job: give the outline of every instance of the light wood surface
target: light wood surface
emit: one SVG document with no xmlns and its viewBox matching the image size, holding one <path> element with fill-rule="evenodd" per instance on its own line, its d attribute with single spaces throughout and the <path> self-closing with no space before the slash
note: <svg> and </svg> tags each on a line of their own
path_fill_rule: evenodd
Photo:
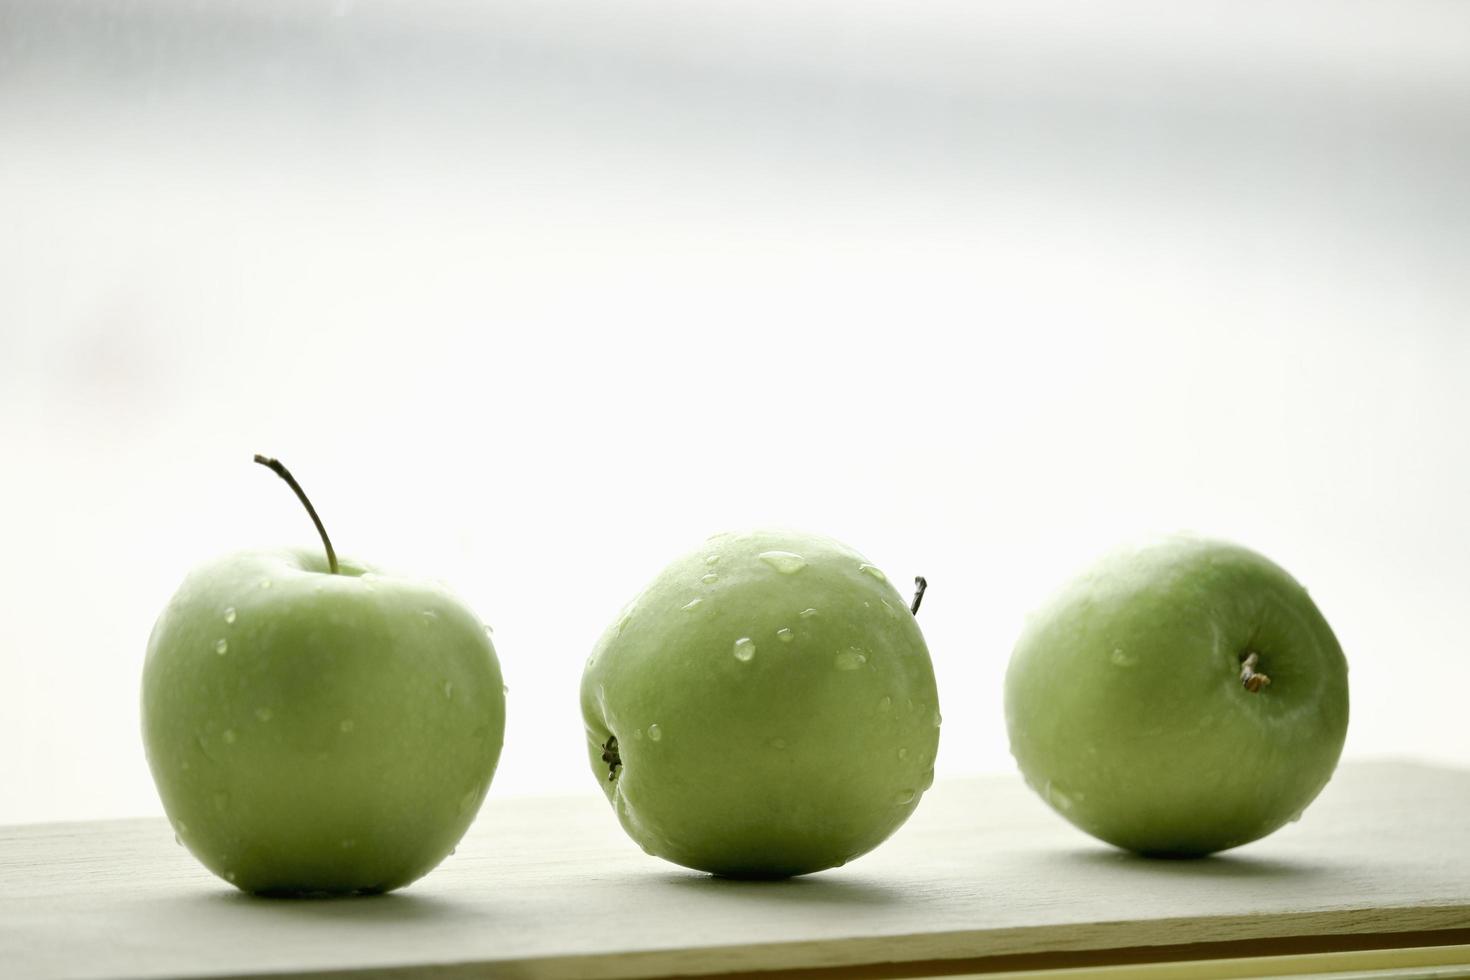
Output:
<svg viewBox="0 0 1470 980">
<path fill-rule="evenodd" d="M 647 857 L 625 837 L 597 792 L 556 800 L 497 800 L 493 794 L 460 851 L 430 876 L 396 895 L 343 900 L 265 900 L 242 895 L 199 868 L 160 820 L 0 828 L 0 973 L 8 977 L 115 978 L 368 972 L 373 975 L 613 977 L 890 965 L 886 974 L 935 972 L 969 963 L 971 971 L 1046 965 L 1036 954 L 1108 956 L 1147 947 L 1178 947 L 1181 957 L 1270 954 L 1280 938 L 1315 937 L 1315 950 L 1470 942 L 1470 911 L 1470 773 L 1382 762 L 1344 767 L 1301 822 L 1228 855 L 1197 861 L 1158 861 L 1132 857 L 1096 843 L 1057 818 L 1013 777 L 938 783 L 905 828 L 881 849 L 843 869 L 786 882 L 754 883 L 712 879 Z M 1386 934 L 1420 933 L 1411 943 Z"/>
</svg>

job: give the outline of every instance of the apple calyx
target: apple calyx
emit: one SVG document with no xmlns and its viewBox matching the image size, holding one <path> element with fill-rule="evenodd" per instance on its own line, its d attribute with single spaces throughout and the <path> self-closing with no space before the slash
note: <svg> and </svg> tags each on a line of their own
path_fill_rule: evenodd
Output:
<svg viewBox="0 0 1470 980">
<path fill-rule="evenodd" d="M 1239 676 L 1242 684 L 1246 690 L 1252 693 L 1258 693 L 1271 683 L 1271 678 L 1266 674 L 1255 669 L 1259 661 L 1259 654 L 1255 652 L 1249 652 L 1243 657 Z"/>
<path fill-rule="evenodd" d="M 609 772 L 608 781 L 615 781 L 619 775 L 622 764 L 618 749 L 618 741 L 616 735 L 611 735 L 603 745 L 602 761 L 608 765 Z"/>
<path fill-rule="evenodd" d="M 915 576 L 915 582 L 916 590 L 910 608 L 912 614 L 916 615 L 918 611 L 927 588 L 927 579 L 923 576 Z"/>
<path fill-rule="evenodd" d="M 335 552 L 323 524 L 309 499 L 290 471 L 277 459 L 259 454 L 254 454 L 253 461 L 270 469 L 289 485 L 303 505 L 318 531 L 324 545 L 331 574 L 338 574 L 339 568 Z"/>
</svg>

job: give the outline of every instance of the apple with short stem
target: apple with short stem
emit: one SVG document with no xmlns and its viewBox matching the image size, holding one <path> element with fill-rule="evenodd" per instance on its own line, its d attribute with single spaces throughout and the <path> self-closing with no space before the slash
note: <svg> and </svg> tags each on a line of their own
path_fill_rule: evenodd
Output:
<svg viewBox="0 0 1470 980">
<path fill-rule="evenodd" d="M 583 673 L 582 702 L 590 765 L 627 833 L 648 852 L 688 867 L 730 877 L 785 877 L 836 867 L 878 846 L 907 819 L 932 781 L 941 721 L 934 672 L 916 617 L 921 590 L 910 607 L 878 569 L 852 549 L 828 538 L 794 532 L 754 531 L 719 535 L 667 567 L 624 611 L 598 642 Z"/>
</svg>

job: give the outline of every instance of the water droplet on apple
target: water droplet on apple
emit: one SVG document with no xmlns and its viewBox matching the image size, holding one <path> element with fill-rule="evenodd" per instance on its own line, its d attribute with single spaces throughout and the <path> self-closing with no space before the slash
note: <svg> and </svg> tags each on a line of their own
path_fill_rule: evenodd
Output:
<svg viewBox="0 0 1470 980">
<path fill-rule="evenodd" d="M 356 842 L 354 839 L 344 838 L 339 842 L 339 846 L 343 849 L 351 849 L 355 847 Z"/>
<path fill-rule="evenodd" d="M 771 739 L 768 744 L 773 748 L 779 751 L 787 749 L 788 743 L 784 738 L 777 737 Z"/>
<path fill-rule="evenodd" d="M 213 803 L 216 810 L 222 812 L 228 809 L 230 804 L 230 794 L 224 791 L 218 791 L 213 794 Z"/>
<path fill-rule="evenodd" d="M 708 584 L 712 584 L 718 580 L 718 574 L 714 572 L 709 572 L 701 577 L 701 582 Z"/>
<path fill-rule="evenodd" d="M 451 851 L 449 852 L 449 856 L 455 856 L 457 853 L 457 847 L 455 848 L 451 848 Z"/>
<path fill-rule="evenodd" d="M 733 653 L 736 659 L 742 662 L 748 662 L 752 660 L 756 651 L 754 641 L 748 637 L 743 637 L 736 640 L 733 646 Z"/>
<path fill-rule="evenodd" d="M 429 609 L 422 610 L 423 619 L 426 625 L 432 625 L 438 621 L 439 617 L 436 611 Z"/>
<path fill-rule="evenodd" d="M 897 751 L 897 759 L 903 760 L 907 758 L 909 754 L 909 749 L 905 747 L 900 747 Z"/>
<path fill-rule="evenodd" d="M 1071 799 L 1065 792 L 1054 786 L 1049 779 L 1044 786 L 1043 795 L 1054 808 L 1063 811 L 1070 810 L 1073 804 Z"/>
<path fill-rule="evenodd" d="M 1289 818 L 1289 823 L 1298 823 L 1302 818 L 1305 810 L 1299 810 Z"/>
<path fill-rule="evenodd" d="M 710 554 L 704 560 L 706 565 L 712 566 L 717 564 L 720 560 L 721 556 L 717 554 Z"/>
<path fill-rule="evenodd" d="M 225 879 L 230 883 L 234 883 L 237 877 L 235 872 L 232 870 L 227 870 L 224 874 Z"/>
<path fill-rule="evenodd" d="M 873 577 L 881 582 L 887 582 L 886 576 L 879 568 L 869 563 L 864 562 L 859 565 L 859 570 Z"/>
<path fill-rule="evenodd" d="M 189 828 L 186 822 L 181 820 L 177 822 L 176 827 L 177 831 L 181 834 L 188 833 Z"/>
<path fill-rule="evenodd" d="M 232 744 L 236 742 L 237 736 L 233 729 L 225 729 L 222 735 L 223 740 L 228 744 Z"/>
<path fill-rule="evenodd" d="M 635 740 L 641 740 L 643 737 L 643 733 L 642 729 L 635 729 L 633 734 Z"/>
<path fill-rule="evenodd" d="M 461 798 L 458 805 L 458 812 L 463 813 L 475 803 L 479 793 L 479 786 L 475 783 Z"/>
<path fill-rule="evenodd" d="M 502 683 L 502 694 L 505 695 L 509 693 L 509 688 L 508 684 Z"/>
<path fill-rule="evenodd" d="M 452 699 L 453 695 L 453 685 L 452 681 L 445 680 L 442 686 L 443 693 L 446 700 Z"/>
<path fill-rule="evenodd" d="M 262 722 L 269 722 L 273 716 L 272 710 L 268 707 L 261 707 L 255 708 L 254 713 L 258 720 Z"/>
<path fill-rule="evenodd" d="M 883 696 L 878 703 L 878 711 L 886 713 L 891 710 L 892 704 L 892 698 L 888 696 Z"/>
<path fill-rule="evenodd" d="M 784 575 L 796 574 L 807 566 L 807 562 L 801 555 L 786 551 L 774 550 L 761 553 L 757 557 Z"/>
<path fill-rule="evenodd" d="M 903 789 L 895 797 L 895 803 L 900 806 L 909 804 L 913 801 L 916 795 L 915 791 L 911 789 Z"/>
<path fill-rule="evenodd" d="M 270 589 L 272 586 L 272 581 L 269 579 L 264 579 L 260 581 L 259 586 L 260 589 Z"/>
<path fill-rule="evenodd" d="M 699 597 L 695 597 L 680 608 L 686 611 L 692 610 L 702 603 L 703 599 Z"/>
<path fill-rule="evenodd" d="M 214 646 L 214 651 L 219 655 L 224 656 L 228 651 L 228 641 L 224 638 L 220 638 L 215 641 Z"/>
<path fill-rule="evenodd" d="M 345 719 L 340 722 L 339 727 L 340 731 L 344 733 L 349 733 L 353 731 L 355 727 L 355 722 L 351 719 Z"/>
<path fill-rule="evenodd" d="M 925 770 L 921 777 L 921 790 L 927 790 L 933 785 L 934 779 L 934 771 L 932 767 Z"/>
<path fill-rule="evenodd" d="M 808 607 L 810 608 L 803 609 L 798 615 L 805 620 L 817 615 L 817 609 Z"/>
<path fill-rule="evenodd" d="M 932 713 L 931 720 L 933 727 L 938 728 L 942 726 L 942 716 L 937 706 Z"/>
<path fill-rule="evenodd" d="M 898 614 L 894 607 L 885 600 L 880 600 L 880 601 L 890 618 L 896 619 L 898 618 Z"/>
<path fill-rule="evenodd" d="M 234 607 L 227 607 L 224 611 L 223 617 L 226 624 L 233 625 L 236 621 L 237 617 L 237 613 Z"/>
<path fill-rule="evenodd" d="M 182 842 L 179 835 L 176 833 L 174 836 L 174 841 L 177 846 L 182 846 Z"/>
<path fill-rule="evenodd" d="M 649 739 L 656 742 L 662 739 L 662 730 L 658 724 L 650 724 L 647 729 L 647 735 Z"/>
<path fill-rule="evenodd" d="M 1110 658 L 1111 663 L 1116 666 L 1126 668 L 1137 665 L 1137 657 L 1126 653 L 1120 648 L 1116 648 L 1111 651 Z"/>
<path fill-rule="evenodd" d="M 790 628 L 784 627 L 777 630 L 776 635 L 780 641 L 790 643 L 794 638 L 794 633 Z"/>
<path fill-rule="evenodd" d="M 855 670 L 863 666 L 867 661 L 865 654 L 856 648 L 852 648 L 839 654 L 834 658 L 837 669 L 846 671 Z"/>
</svg>

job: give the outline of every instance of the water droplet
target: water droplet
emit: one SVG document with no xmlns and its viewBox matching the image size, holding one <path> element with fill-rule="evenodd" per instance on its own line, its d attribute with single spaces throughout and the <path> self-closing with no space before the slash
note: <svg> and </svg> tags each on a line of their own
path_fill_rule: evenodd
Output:
<svg viewBox="0 0 1470 980">
<path fill-rule="evenodd" d="M 1302 818 L 1305 810 L 1299 810 L 1289 818 L 1289 823 L 1298 823 Z"/>
<path fill-rule="evenodd" d="M 710 572 L 701 577 L 701 582 L 708 584 L 712 584 L 718 580 L 718 574 L 714 572 Z"/>
<path fill-rule="evenodd" d="M 643 733 L 642 729 L 635 729 L 634 733 L 634 740 L 641 740 L 643 737 Z"/>
<path fill-rule="evenodd" d="M 768 564 L 782 574 L 790 575 L 798 572 L 807 566 L 807 562 L 801 555 L 785 551 L 774 550 L 761 553 L 757 557 Z"/>
<path fill-rule="evenodd" d="M 903 789 L 895 797 L 895 803 L 898 805 L 906 805 L 912 802 L 916 795 L 915 791 L 911 789 Z"/>
<path fill-rule="evenodd" d="M 457 846 L 456 848 L 452 848 L 450 852 L 449 851 L 449 856 L 453 856 L 457 854 Z"/>
<path fill-rule="evenodd" d="M 235 607 L 227 607 L 224 611 L 223 617 L 226 624 L 231 625 L 235 623 L 237 618 L 237 613 Z"/>
<path fill-rule="evenodd" d="M 505 695 L 509 693 L 509 688 L 508 684 L 502 683 L 502 694 Z"/>
<path fill-rule="evenodd" d="M 442 688 L 443 694 L 446 700 L 452 699 L 453 695 L 453 682 L 447 680 L 443 682 Z"/>
<path fill-rule="evenodd" d="M 615 636 L 621 636 L 630 623 L 632 617 L 631 612 L 622 616 L 618 622 L 616 628 Z"/>
<path fill-rule="evenodd" d="M 649 739 L 656 742 L 662 738 L 662 730 L 658 724 L 651 724 L 647 729 L 647 735 Z"/>
<path fill-rule="evenodd" d="M 232 870 L 227 870 L 224 874 L 225 879 L 230 883 L 234 883 L 237 877 L 235 872 Z"/>
<path fill-rule="evenodd" d="M 733 653 L 736 659 L 742 662 L 748 662 L 752 660 L 755 654 L 756 650 L 754 641 L 748 637 L 744 637 L 735 641 L 733 648 Z"/>
<path fill-rule="evenodd" d="M 777 630 L 776 635 L 780 641 L 790 643 L 794 638 L 794 633 L 790 628 L 784 627 Z"/>
<path fill-rule="evenodd" d="M 351 719 L 345 719 L 340 722 L 339 727 L 340 731 L 344 733 L 349 733 L 353 731 L 355 727 L 355 722 Z"/>
<path fill-rule="evenodd" d="M 890 618 L 896 619 L 898 618 L 898 614 L 895 608 L 885 600 L 879 600 Z"/>
<path fill-rule="evenodd" d="M 706 565 L 712 566 L 717 564 L 721 560 L 721 556 L 717 554 L 710 554 L 704 560 Z"/>
<path fill-rule="evenodd" d="M 260 589 L 270 589 L 272 586 L 272 581 L 269 579 L 264 579 L 260 581 L 259 586 Z"/>
<path fill-rule="evenodd" d="M 422 610 L 423 619 L 426 625 L 432 625 L 439 620 L 439 616 L 436 611 L 429 609 Z"/>
<path fill-rule="evenodd" d="M 181 834 L 187 834 L 189 829 L 186 822 L 179 820 L 176 825 L 176 829 Z"/>
<path fill-rule="evenodd" d="M 909 750 L 905 747 L 900 747 L 897 751 L 897 759 L 903 760 L 907 758 L 909 754 Z"/>
<path fill-rule="evenodd" d="M 859 571 L 867 574 L 882 582 L 887 582 L 886 576 L 879 568 L 869 563 L 864 562 L 859 565 Z"/>
<path fill-rule="evenodd" d="M 774 749 L 779 750 L 785 750 L 788 746 L 788 742 L 783 738 L 777 737 L 771 739 L 768 744 Z"/>
<path fill-rule="evenodd" d="M 222 734 L 223 741 L 229 744 L 235 743 L 237 739 L 237 735 L 233 729 L 226 729 Z"/>
<path fill-rule="evenodd" d="M 345 838 L 339 842 L 339 846 L 343 849 L 351 849 L 355 847 L 356 843 L 355 839 Z"/>
<path fill-rule="evenodd" d="M 817 615 L 817 609 L 808 607 L 810 608 L 803 609 L 798 615 L 805 620 Z"/>
<path fill-rule="evenodd" d="M 228 641 L 224 638 L 215 640 L 214 647 L 215 653 L 222 656 L 228 653 Z"/>
<path fill-rule="evenodd" d="M 1120 667 L 1131 667 L 1136 665 L 1138 661 L 1136 656 L 1130 655 L 1120 648 L 1116 648 L 1111 651 L 1110 658 L 1111 663 Z"/>
<path fill-rule="evenodd" d="M 222 812 L 228 809 L 230 804 L 230 794 L 224 791 L 218 791 L 213 794 L 213 805 L 217 811 Z"/>
<path fill-rule="evenodd" d="M 942 716 L 937 706 L 932 713 L 931 720 L 933 727 L 938 728 L 942 726 Z"/>
<path fill-rule="evenodd" d="M 878 703 L 878 711 L 885 713 L 891 710 L 892 706 L 892 698 L 888 696 L 883 696 Z"/>
<path fill-rule="evenodd" d="M 1045 784 L 1043 794 L 1047 801 L 1055 808 L 1061 811 L 1070 810 L 1073 804 L 1071 799 L 1065 792 L 1054 786 L 1049 779 Z"/>
<path fill-rule="evenodd" d="M 261 707 L 255 708 L 254 713 L 258 720 L 262 722 L 269 722 L 273 716 L 272 710 L 268 707 Z"/>
<path fill-rule="evenodd" d="M 927 790 L 934 784 L 934 771 L 931 766 L 921 775 L 921 790 Z"/>
<path fill-rule="evenodd" d="M 484 632 L 488 635 L 492 635 L 494 631 L 492 626 L 487 623 L 483 624 Z"/>
<path fill-rule="evenodd" d="M 176 833 L 174 836 L 174 841 L 177 846 L 182 846 L 182 842 L 179 835 Z"/>
<path fill-rule="evenodd" d="M 695 597 L 687 603 L 681 607 L 684 611 L 692 610 L 702 603 L 703 599 L 699 597 Z"/>
<path fill-rule="evenodd" d="M 835 664 L 838 670 L 855 670 L 863 666 L 867 661 L 866 655 L 856 648 L 850 649 L 838 654 L 835 659 Z"/>
<path fill-rule="evenodd" d="M 458 805 L 458 812 L 463 813 L 476 803 L 480 789 L 478 784 L 472 786 L 461 798 Z"/>
</svg>

